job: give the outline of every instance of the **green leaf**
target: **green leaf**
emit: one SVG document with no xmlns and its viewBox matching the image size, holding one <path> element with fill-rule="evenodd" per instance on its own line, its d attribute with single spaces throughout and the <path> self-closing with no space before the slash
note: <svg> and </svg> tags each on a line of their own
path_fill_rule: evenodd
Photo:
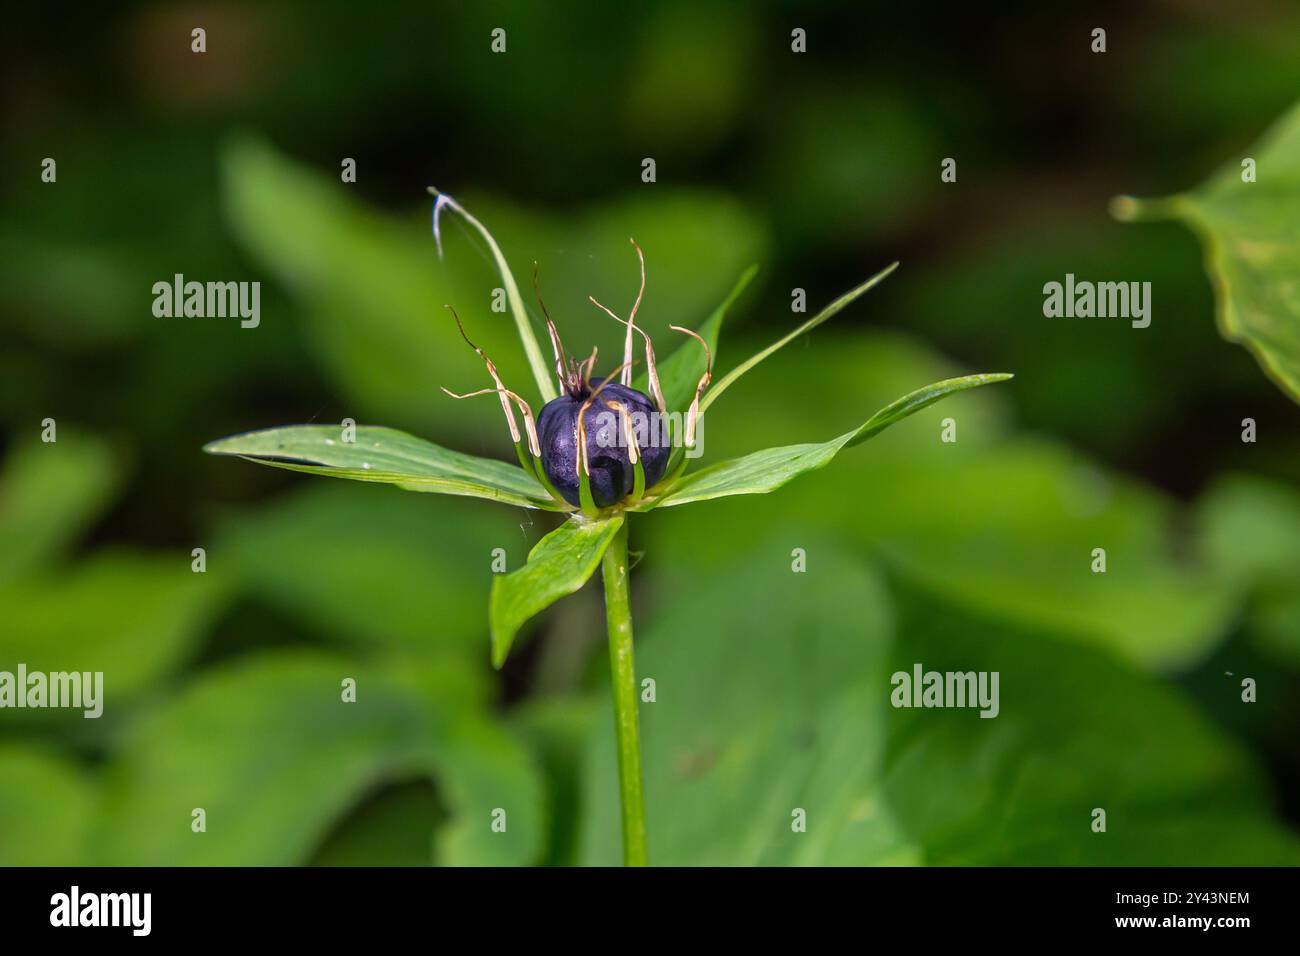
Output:
<svg viewBox="0 0 1300 956">
<path fill-rule="evenodd" d="M 448 208 L 464 218 L 486 241 L 499 272 L 504 286 L 520 339 L 544 404 L 558 396 L 557 385 L 552 379 L 553 369 L 544 357 L 533 329 L 529 315 L 520 295 L 518 287 L 504 255 L 494 237 L 480 221 L 449 196 L 440 192 L 435 187 L 429 187 L 427 192 L 436 197 L 433 212 L 433 228 L 436 236 L 440 235 L 439 218 L 441 208 Z"/>
<path fill-rule="evenodd" d="M 832 302 L 816 315 L 787 335 L 733 369 L 712 386 L 701 402 L 701 412 L 705 411 L 734 382 L 759 363 L 789 343 L 833 317 L 863 294 L 888 277 L 899 265 L 895 262 Z"/>
<path fill-rule="evenodd" d="M 87 840 L 98 787 L 91 776 L 75 764 L 42 749 L 7 743 L 0 747 L 0 866 L 83 866 L 87 864 Z"/>
<path fill-rule="evenodd" d="M 50 443 L 35 441 L 15 447 L 5 462 L 4 474 L 0 478 L 0 582 L 46 566 L 109 503 L 120 482 L 121 463 L 106 443 L 89 436 L 80 435 L 65 428 L 60 430 L 59 441 Z"/>
<path fill-rule="evenodd" d="M 803 473 L 824 467 L 844 448 L 861 443 L 901 420 L 956 392 L 1010 379 L 1012 375 L 1003 373 L 973 375 L 937 382 L 904 396 L 878 412 L 857 429 L 824 443 L 789 446 L 766 449 L 738 459 L 721 462 L 685 476 L 671 486 L 663 496 L 648 500 L 642 511 L 659 506 L 667 507 L 731 495 L 764 494 L 775 490 Z"/>
<path fill-rule="evenodd" d="M 1217 577 L 1239 586 L 1248 596 L 1247 635 L 1273 655 L 1300 664 L 1300 495 L 1290 485 L 1254 476 L 1235 474 L 1218 479 L 1197 503 L 1197 515 L 1202 547 Z"/>
<path fill-rule="evenodd" d="M 166 555 L 152 556 L 104 551 L 68 570 L 0 587 L 0 607 L 4 608 L 5 623 L 0 629 L 0 669 L 10 670 L 20 661 L 31 671 L 102 671 L 105 714 L 112 714 L 116 707 L 177 669 L 189 658 L 229 597 L 229 579 L 215 566 L 203 574 L 192 573 L 188 549 Z M 80 710 L 27 710 L 5 712 L 9 716 L 24 715 L 33 720 L 83 717 Z"/>
<path fill-rule="evenodd" d="M 911 462 L 911 439 L 898 429 L 878 438 L 870 455 L 846 456 L 814 481 L 792 483 L 781 492 L 778 519 L 786 529 L 789 551 L 818 530 L 883 557 L 896 572 L 955 603 L 1071 641 L 1098 647 L 1138 666 L 1162 672 L 1196 665 L 1221 642 L 1240 612 L 1239 588 L 1187 547 L 1185 512 L 1170 497 L 1122 475 L 1104 470 L 1070 449 L 1045 441 L 1003 441 L 988 451 L 962 450 L 973 433 L 926 461 Z M 774 519 L 774 503 L 760 497 L 740 496 L 717 500 L 705 508 L 665 509 L 643 524 L 641 541 L 651 555 L 672 554 L 674 563 L 700 575 L 743 559 L 761 544 Z M 1091 573 L 1093 548 L 1106 548 L 1108 572 Z M 939 447 L 937 420 L 926 441 Z"/>
<path fill-rule="evenodd" d="M 1217 479 L 1197 502 L 1197 519 L 1204 549 L 1216 572 L 1227 578 L 1247 584 L 1300 584 L 1300 496 L 1293 487 L 1280 482 L 1242 474 L 1230 474 Z"/>
<path fill-rule="evenodd" d="M 543 768 L 549 806 L 552 810 L 544 864 L 550 866 L 572 866 L 579 862 L 579 841 L 583 811 L 582 798 L 582 768 L 589 732 L 595 720 L 606 718 L 607 711 L 604 707 L 597 713 L 596 702 L 589 695 L 559 694 L 533 693 L 510 712 L 511 729 L 529 748 Z"/>
<path fill-rule="evenodd" d="M 521 507 L 560 510 L 538 482 L 518 466 L 451 451 L 396 430 L 377 426 L 356 426 L 354 441 L 343 441 L 343 430 L 339 426 L 306 425 L 278 427 L 245 433 L 214 441 L 204 446 L 206 453 L 234 456 L 285 469 L 340 478 L 393 484 L 406 490 L 468 496 L 489 499 Z"/>
<path fill-rule="evenodd" d="M 682 344 L 665 360 L 657 364 L 660 383 L 668 411 L 684 411 L 690 404 L 709 357 L 716 363 L 718 355 L 718 341 L 722 323 L 733 305 L 758 272 L 758 265 L 751 265 L 741 276 L 727 297 L 695 331 L 709 344 L 710 356 L 707 356 L 696 340 L 690 339 Z M 644 372 L 634 381 L 634 387 L 648 395 L 648 375 Z"/>
<path fill-rule="evenodd" d="M 1120 196 L 1111 206 L 1118 219 L 1129 221 L 1177 218 L 1200 236 L 1205 250 L 1206 266 L 1217 292 L 1219 332 L 1227 339 L 1247 346 L 1270 377 L 1294 399 L 1300 401 L 1300 289 L 1292 279 L 1300 269 L 1300 241 L 1295 223 L 1300 222 L 1300 107 L 1296 106 L 1273 126 L 1257 144 L 1243 154 L 1256 162 L 1257 182 L 1243 182 L 1241 160 L 1234 159 L 1198 189 L 1168 198 L 1145 201 Z"/>
<path fill-rule="evenodd" d="M 920 661 L 926 670 L 999 672 L 1000 714 L 981 720 L 973 711 L 956 709 L 886 709 L 890 743 L 886 757 L 886 790 L 901 825 L 926 847 L 926 861 L 938 865 L 1122 865 L 1189 866 L 1296 865 L 1300 860 L 1300 840 L 1273 813 L 1274 798 L 1263 767 L 1227 733 L 1190 703 L 1177 686 L 1124 668 L 1107 653 L 1055 640 L 1043 631 L 970 614 L 935 600 L 932 593 L 905 589 L 898 592 L 898 627 L 891 668 L 904 672 Z M 1093 807 L 1106 809 L 1107 832 L 1091 832 Z"/>
<path fill-rule="evenodd" d="M 291 494 L 225 522 L 210 550 L 210 560 L 229 566 L 243 593 L 304 623 L 314 632 L 355 650 L 425 656 L 449 652 L 480 664 L 486 623 L 484 612 L 490 589 L 492 551 L 502 549 L 510 566 L 522 564 L 528 547 L 515 512 L 465 500 L 379 493 L 351 482 L 304 483 Z"/>
<path fill-rule="evenodd" d="M 522 568 L 493 579 L 490 601 L 490 621 L 493 665 L 501 667 L 519 630 L 525 622 L 561 598 L 579 590 L 595 571 L 606 549 L 623 523 L 623 516 L 617 515 L 609 519 L 586 520 L 575 517 L 565 521 L 554 531 L 542 538 L 529 554 L 527 563 Z"/>
<path fill-rule="evenodd" d="M 1274 818 L 1262 769 L 1172 686 L 1127 668 L 1109 653 L 1053 639 L 1050 633 L 948 608 L 932 596 L 885 583 L 862 557 L 806 532 L 795 540 L 808 551 L 807 574 L 790 573 L 790 538 L 761 539 L 723 573 L 677 575 L 662 585 L 673 601 L 661 601 L 638 642 L 638 672 L 656 677 L 658 700 L 641 708 L 650 859 L 657 865 L 1072 864 L 1294 864 L 1300 857 L 1297 838 Z M 615 749 L 609 720 L 592 725 L 584 782 L 584 863 L 615 864 L 620 853 Z M 999 672 L 999 713 L 981 719 L 977 708 L 907 709 L 891 707 L 894 674 L 920 662 L 925 670 Z M 1108 834 L 1090 832 L 1093 807 L 1107 808 Z M 806 812 L 807 832 L 792 832 L 794 808 Z"/>
<path fill-rule="evenodd" d="M 313 854 L 309 862 L 310 866 L 351 867 L 397 866 L 424 867 L 433 863 L 434 831 L 443 818 L 436 788 L 426 780 L 389 786 L 369 797 L 334 828 Z"/>
<path fill-rule="evenodd" d="M 258 655 L 210 671 L 132 728 L 112 758 L 105 779 L 105 798 L 94 841 L 99 863 L 114 865 L 299 865 L 310 859 L 339 821 L 381 783 L 435 781 L 449 818 L 427 821 L 438 862 L 453 865 L 519 865 L 533 863 L 541 852 L 544 827 L 540 780 L 522 747 L 483 715 L 490 702 L 483 682 L 471 668 L 380 668 L 348 658 L 301 652 Z M 493 809 L 506 810 L 509 838 L 491 831 Z M 207 833 L 190 832 L 194 807 L 205 809 Z M 342 700 L 345 678 L 356 680 L 356 701 Z"/>
</svg>

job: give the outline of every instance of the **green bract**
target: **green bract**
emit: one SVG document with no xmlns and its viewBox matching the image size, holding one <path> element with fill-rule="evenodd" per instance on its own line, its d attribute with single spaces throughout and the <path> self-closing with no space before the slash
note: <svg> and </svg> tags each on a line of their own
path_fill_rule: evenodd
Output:
<svg viewBox="0 0 1300 956">
<path fill-rule="evenodd" d="M 878 411 L 857 428 L 825 442 L 770 448 L 690 472 L 681 454 L 660 483 L 610 509 L 579 511 L 547 489 L 537 456 L 529 454 L 528 441 L 511 420 L 520 466 L 452 451 L 387 427 L 357 426 L 351 431 L 324 425 L 288 426 L 244 433 L 207 444 L 206 452 L 236 456 L 271 466 L 341 478 L 392 484 L 404 489 L 485 498 L 520 507 L 569 513 L 566 522 L 538 543 L 522 569 L 493 578 L 489 615 L 493 664 L 501 667 L 521 626 L 560 598 L 577 590 L 591 577 L 628 512 L 642 512 L 727 496 L 769 493 L 802 474 L 826 466 L 842 449 L 858 444 L 951 393 L 1011 378 L 1010 374 L 980 374 L 942 381 L 914 391 Z M 679 413 L 689 407 L 708 378 L 724 317 L 757 272 L 753 266 L 741 276 L 730 295 L 700 327 L 702 343 L 688 340 L 658 366 L 665 408 Z M 449 197 L 431 190 L 436 197 L 434 227 L 440 244 L 437 216 L 443 208 L 458 213 L 485 238 L 500 271 L 510 307 L 543 403 L 557 394 L 533 328 L 535 321 L 525 307 L 507 262 L 486 228 Z M 896 262 L 832 302 L 802 325 L 728 372 L 697 399 L 701 415 L 739 378 L 771 354 L 836 315 L 895 270 Z M 514 394 L 498 381 L 495 390 L 505 407 Z M 645 373 L 635 386 L 644 389 L 648 383 Z"/>
</svg>

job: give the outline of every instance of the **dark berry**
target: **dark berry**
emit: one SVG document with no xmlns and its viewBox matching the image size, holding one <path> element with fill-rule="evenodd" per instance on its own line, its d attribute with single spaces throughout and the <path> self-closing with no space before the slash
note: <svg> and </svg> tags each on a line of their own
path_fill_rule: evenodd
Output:
<svg viewBox="0 0 1300 956">
<path fill-rule="evenodd" d="M 619 503 L 633 491 L 635 476 L 626 441 L 622 437 L 619 414 L 606 404 L 611 401 L 620 403 L 631 417 L 645 475 L 645 485 L 648 489 L 663 477 L 671 452 L 657 408 L 646 395 L 627 386 L 612 382 L 600 388 L 601 380 L 594 380 L 589 388 L 551 400 L 542 408 L 537 423 L 543 470 L 556 489 L 570 505 L 581 506 L 577 466 L 577 423 L 580 410 L 594 391 L 599 390 L 583 417 L 592 496 L 597 507 L 608 507 Z"/>
</svg>

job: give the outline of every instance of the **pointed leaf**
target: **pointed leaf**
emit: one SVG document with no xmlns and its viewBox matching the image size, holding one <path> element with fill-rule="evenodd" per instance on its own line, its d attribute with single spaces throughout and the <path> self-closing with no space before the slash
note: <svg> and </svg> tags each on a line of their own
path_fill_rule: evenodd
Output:
<svg viewBox="0 0 1300 956">
<path fill-rule="evenodd" d="M 1224 338 L 1247 346 L 1270 377 L 1295 400 L 1300 401 L 1300 290 L 1293 278 L 1300 269 L 1300 239 L 1296 230 L 1300 217 L 1300 108 L 1298 104 L 1245 154 L 1256 162 L 1257 181 L 1244 182 L 1241 162 L 1235 159 L 1196 190 L 1164 199 L 1147 200 L 1119 197 L 1111 205 L 1116 218 L 1127 221 L 1177 218 L 1199 235 L 1205 250 L 1206 266 L 1216 290 L 1219 330 Z"/>
<path fill-rule="evenodd" d="M 397 430 L 376 426 L 357 426 L 354 441 L 344 442 L 340 426 L 304 425 L 280 427 L 245 433 L 209 443 L 203 449 L 212 454 L 238 456 L 275 467 L 333 477 L 394 484 L 406 490 L 479 497 L 527 508 L 560 510 L 537 481 L 518 466 L 448 450 Z"/>
<path fill-rule="evenodd" d="M 638 510 L 648 510 L 656 506 L 671 506 L 731 495 L 769 493 L 805 472 L 825 467 L 841 449 L 858 444 L 897 422 L 955 392 L 1009 379 L 1011 374 L 994 373 L 968 376 L 935 383 L 906 395 L 875 414 L 859 428 L 824 443 L 813 443 L 766 449 L 740 458 L 718 463 L 682 478 L 660 498 L 650 500 Z"/>
<path fill-rule="evenodd" d="M 707 356 L 697 341 L 691 339 L 684 342 L 665 360 L 658 363 L 659 378 L 668 411 L 683 411 L 690 404 L 699 380 L 706 369 Z M 710 315 L 696 331 L 708 342 L 712 359 L 715 364 L 718 356 L 717 344 L 722 323 L 730 309 L 758 272 L 758 265 L 751 265 L 740 277 L 728 296 Z M 643 373 L 634 381 L 634 387 L 648 395 L 648 375 Z"/>
<path fill-rule="evenodd" d="M 603 520 L 583 520 L 571 518 L 545 537 L 533 548 L 524 567 L 493 580 L 490 602 L 490 620 L 493 665 L 499 668 L 504 662 L 516 635 L 526 621 L 561 598 L 579 590 L 593 574 L 608 546 L 624 521 L 622 515 Z"/>
<path fill-rule="evenodd" d="M 779 340 L 758 353 L 731 371 L 715 384 L 702 399 L 700 409 L 702 413 L 732 384 L 748 371 L 781 348 L 828 320 L 891 274 L 899 265 L 895 262 L 832 302 L 816 315 Z"/>
</svg>

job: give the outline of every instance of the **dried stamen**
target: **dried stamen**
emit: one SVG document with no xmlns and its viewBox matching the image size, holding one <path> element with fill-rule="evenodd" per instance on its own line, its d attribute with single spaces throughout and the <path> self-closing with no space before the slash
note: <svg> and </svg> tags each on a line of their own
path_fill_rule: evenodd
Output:
<svg viewBox="0 0 1300 956">
<path fill-rule="evenodd" d="M 560 391 L 572 393 L 576 387 L 578 378 L 576 368 L 567 355 L 559 335 L 557 328 L 551 318 L 540 293 L 538 263 L 534 261 L 533 282 L 535 295 L 544 317 L 554 353 L 557 378 L 559 383 Z"/>
<path fill-rule="evenodd" d="M 466 342 L 484 361 L 488 371 L 496 385 L 503 411 L 506 417 L 513 442 L 518 443 L 521 436 L 512 409 L 508 391 L 505 387 L 498 373 L 495 365 L 485 353 L 469 339 L 457 314 L 451 305 L 444 306 L 452 313 L 460 333 Z"/>
<path fill-rule="evenodd" d="M 687 414 L 686 429 L 684 444 L 688 447 L 694 447 L 695 433 L 700 412 L 699 408 L 701 399 L 711 380 L 711 350 L 703 337 L 688 328 L 670 325 L 670 328 L 695 338 L 705 350 L 706 360 L 706 369 L 698 381 L 694 397 Z"/>
<path fill-rule="evenodd" d="M 628 326 L 629 342 L 632 329 L 640 334 L 644 340 L 648 379 L 651 396 L 658 406 L 661 413 L 667 411 L 666 405 L 657 371 L 655 355 L 651 338 L 645 331 L 635 324 L 631 317 L 625 321 L 610 309 L 589 295 L 589 301 L 620 323 Z M 623 384 L 630 385 L 630 365 L 625 371 Z M 631 363 L 630 350 L 625 350 L 625 362 Z"/>
<path fill-rule="evenodd" d="M 628 330 L 625 337 L 625 347 L 624 356 L 625 368 L 621 380 L 622 385 L 630 385 L 632 380 L 631 366 L 633 339 L 632 333 L 635 317 L 642 300 L 646 284 L 645 263 L 644 256 L 641 249 L 634 238 L 629 238 L 637 253 L 640 265 L 640 286 L 637 297 L 627 320 Z"/>
<path fill-rule="evenodd" d="M 631 415 L 623 404 L 616 400 L 610 400 L 605 403 L 606 407 L 614 411 L 618 414 L 625 441 L 628 450 L 629 464 L 636 465 L 639 459 L 639 447 L 633 426 Z"/>
<path fill-rule="evenodd" d="M 590 378 L 596 362 L 598 353 L 598 347 L 593 347 L 591 357 L 579 366 L 582 371 L 581 377 L 584 390 L 590 390 Z"/>
</svg>

